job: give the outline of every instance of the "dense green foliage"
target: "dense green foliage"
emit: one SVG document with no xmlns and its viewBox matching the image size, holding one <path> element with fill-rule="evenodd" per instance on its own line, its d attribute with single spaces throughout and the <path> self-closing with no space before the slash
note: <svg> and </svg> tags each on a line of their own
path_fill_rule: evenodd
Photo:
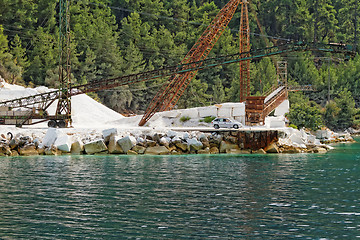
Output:
<svg viewBox="0 0 360 240">
<path fill-rule="evenodd" d="M 228 1 L 224 0 L 88 0 L 71 0 L 71 46 L 72 80 L 74 84 L 91 82 L 96 79 L 101 79 L 130 74 L 176 64 L 182 59 L 218 12 Z M 314 128 L 320 124 L 317 109 L 325 108 L 323 116 L 324 123 L 334 128 L 343 128 L 351 126 L 355 112 L 354 107 L 360 104 L 360 57 L 345 62 L 335 56 L 326 55 L 318 53 L 293 53 L 287 56 L 267 58 L 251 63 L 252 94 L 257 95 L 264 93 L 277 81 L 275 60 L 288 60 L 288 80 L 295 84 L 310 84 L 316 86 L 319 91 L 315 93 L 307 93 L 307 98 L 319 104 L 299 102 L 293 97 L 292 104 L 294 117 L 306 114 L 315 114 L 314 120 L 304 119 L 290 119 L 296 126 L 307 126 L 304 122 L 310 121 L 309 127 Z M 0 0 L 0 75 L 9 82 L 26 85 L 46 85 L 50 87 L 58 87 L 58 9 L 58 0 L 40 0 L 35 2 L 30 0 Z M 252 0 L 249 10 L 252 49 L 262 48 L 290 40 L 297 40 L 327 42 L 355 43 L 355 27 L 360 25 L 355 23 L 358 8 L 356 0 L 296 0 L 292 1 L 276 0 Z M 178 107 L 186 107 L 201 106 L 228 101 L 239 101 L 239 65 L 228 65 L 200 72 L 195 77 L 178 103 Z M 146 109 L 147 105 L 166 78 L 153 81 L 96 93 L 100 100 L 116 111 L 127 111 L 140 113 Z M 239 50 L 238 35 L 240 12 L 240 8 L 208 57 L 235 53 Z M 308 103 L 313 107 L 306 108 Z"/>
</svg>

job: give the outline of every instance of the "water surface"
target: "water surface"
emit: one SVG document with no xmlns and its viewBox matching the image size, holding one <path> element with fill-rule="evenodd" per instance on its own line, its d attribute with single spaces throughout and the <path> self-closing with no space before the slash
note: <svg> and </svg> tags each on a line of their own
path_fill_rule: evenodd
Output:
<svg viewBox="0 0 360 240">
<path fill-rule="evenodd" d="M 203 156 L 197 155 L 156 157 L 144 156 L 81 156 L 0 158 L 0 239 L 213 239 L 360 239 L 360 206 L 359 202 L 360 144 L 338 144 L 336 149 L 326 154 L 264 155 L 221 155 Z"/>
</svg>

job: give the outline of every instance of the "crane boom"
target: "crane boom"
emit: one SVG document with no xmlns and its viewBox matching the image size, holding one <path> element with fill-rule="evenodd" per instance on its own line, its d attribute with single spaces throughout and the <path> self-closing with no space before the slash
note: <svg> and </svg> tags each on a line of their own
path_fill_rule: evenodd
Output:
<svg viewBox="0 0 360 240">
<path fill-rule="evenodd" d="M 213 47 L 224 31 L 234 14 L 241 0 L 230 0 L 221 10 L 217 15 L 182 61 L 180 62 L 183 64 L 199 61 L 206 59 Z M 139 124 L 142 127 L 156 112 L 169 110 L 173 108 L 197 72 L 196 70 L 180 74 L 175 74 L 171 76 L 166 84 L 162 86 L 150 103 Z"/>
</svg>

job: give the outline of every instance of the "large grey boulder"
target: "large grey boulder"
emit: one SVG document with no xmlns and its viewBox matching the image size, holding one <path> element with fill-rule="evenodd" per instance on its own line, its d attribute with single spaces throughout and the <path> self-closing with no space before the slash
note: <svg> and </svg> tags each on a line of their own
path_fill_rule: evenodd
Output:
<svg viewBox="0 0 360 240">
<path fill-rule="evenodd" d="M 125 137 L 124 137 L 118 140 L 117 142 L 121 148 L 125 153 L 129 151 L 130 149 L 136 145 L 136 141 L 137 142 L 135 137 L 131 136 L 127 136 Z"/>
<path fill-rule="evenodd" d="M 90 142 L 84 145 L 85 151 L 88 154 L 93 154 L 102 152 L 108 150 L 103 140 L 101 139 L 99 140 L 95 140 L 97 141 Z"/>
<path fill-rule="evenodd" d="M 46 133 L 42 141 L 41 147 L 51 147 L 55 142 L 60 132 L 58 129 L 54 128 L 49 128 Z"/>
<path fill-rule="evenodd" d="M 195 138 L 190 138 L 192 139 L 187 139 L 187 143 L 188 143 L 189 150 L 193 150 L 197 151 L 203 148 L 203 144 Z"/>
</svg>

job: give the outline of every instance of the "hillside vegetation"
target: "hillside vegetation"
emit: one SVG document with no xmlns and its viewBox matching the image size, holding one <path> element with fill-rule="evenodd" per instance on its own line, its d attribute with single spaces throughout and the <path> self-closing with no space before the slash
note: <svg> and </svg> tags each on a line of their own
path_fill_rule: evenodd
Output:
<svg viewBox="0 0 360 240">
<path fill-rule="evenodd" d="M 179 63 L 218 12 L 228 2 L 224 0 L 209 1 L 200 0 L 71 0 L 71 34 L 72 52 L 71 59 L 73 84 L 81 84 L 95 80 L 141 72 Z M 344 129 L 356 124 L 357 108 L 360 104 L 360 60 L 358 56 L 346 62 L 339 56 L 326 55 L 317 53 L 292 53 L 285 57 L 267 58 L 251 63 L 252 94 L 260 94 L 268 90 L 277 80 L 274 60 L 286 60 L 288 64 L 288 80 L 293 84 L 317 86 L 317 92 L 304 94 L 300 93 L 291 94 L 292 111 L 289 115 L 290 121 L 299 127 L 319 128 L 324 124 L 334 129 Z M 0 0 L 0 75 L 9 82 L 27 86 L 44 85 L 51 87 L 59 87 L 58 76 L 58 0 Z M 355 26 L 359 27 L 356 17 L 359 11 L 356 0 L 253 0 L 250 5 L 249 13 L 252 49 L 256 49 L 291 41 L 303 40 L 309 42 L 341 42 L 353 44 L 357 43 Z M 178 103 L 179 108 L 202 106 L 230 101 L 239 101 L 239 66 L 234 64 L 202 71 L 197 74 Z M 166 79 L 159 80 L 99 92 L 91 95 L 116 111 L 142 113 L 160 86 Z M 239 26 L 240 8 L 208 57 L 237 53 L 239 46 Z"/>
</svg>

